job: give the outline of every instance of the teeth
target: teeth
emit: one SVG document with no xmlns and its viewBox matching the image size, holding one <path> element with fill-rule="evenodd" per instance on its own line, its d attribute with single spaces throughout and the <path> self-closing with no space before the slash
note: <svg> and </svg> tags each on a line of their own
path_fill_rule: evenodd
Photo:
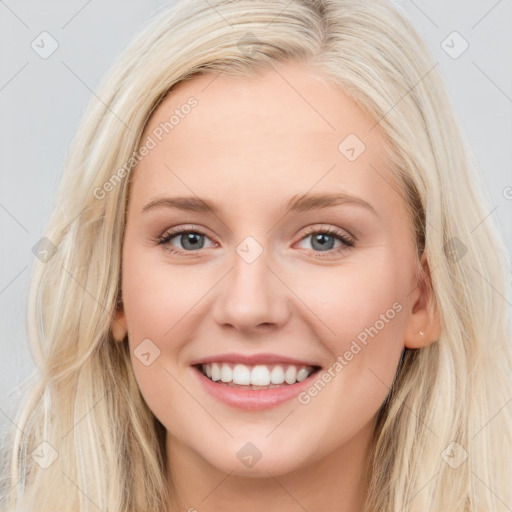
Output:
<svg viewBox="0 0 512 512">
<path fill-rule="evenodd" d="M 309 376 L 307 369 L 303 368 L 301 368 L 297 373 L 296 378 L 299 382 L 305 379 Z"/>
<path fill-rule="evenodd" d="M 232 377 L 233 376 L 232 382 L 242 385 L 247 385 L 251 384 L 251 370 L 246 366 L 241 364 L 237 364 L 233 369 Z"/>
<path fill-rule="evenodd" d="M 270 375 L 270 379 L 272 384 L 281 384 L 284 382 L 285 378 L 283 367 L 279 365 L 276 365 L 272 370 Z"/>
<path fill-rule="evenodd" d="M 289 384 L 292 384 L 296 382 L 297 371 L 296 367 L 292 366 L 289 366 L 285 372 L 285 382 Z"/>
<path fill-rule="evenodd" d="M 220 371 L 220 380 L 225 383 L 234 381 L 233 380 L 233 372 L 231 368 L 227 365 L 222 365 Z"/>
<path fill-rule="evenodd" d="M 211 378 L 213 381 L 217 381 L 220 380 L 221 376 L 220 367 L 218 363 L 212 363 L 211 366 Z M 204 373 L 204 368 L 203 371 Z"/>
<path fill-rule="evenodd" d="M 219 380 L 224 383 L 230 383 L 243 386 L 256 386 L 260 387 L 264 386 L 286 384 L 290 385 L 305 379 L 313 372 L 313 367 L 298 367 L 294 365 L 287 365 L 285 370 L 283 365 L 260 365 L 250 366 L 242 364 L 231 365 L 227 363 L 212 363 L 201 365 L 202 373 L 215 382 Z"/>
<path fill-rule="evenodd" d="M 270 384 L 270 372 L 267 366 L 262 365 L 254 366 L 251 372 L 251 384 L 258 386 L 266 386 Z M 235 380 L 234 382 L 236 385 L 237 383 Z"/>
</svg>

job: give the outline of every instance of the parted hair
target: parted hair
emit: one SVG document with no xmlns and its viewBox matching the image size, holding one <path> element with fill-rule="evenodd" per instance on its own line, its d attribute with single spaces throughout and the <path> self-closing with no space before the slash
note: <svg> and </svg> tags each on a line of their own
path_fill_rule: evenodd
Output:
<svg viewBox="0 0 512 512">
<path fill-rule="evenodd" d="M 174 85 L 206 73 L 243 77 L 283 61 L 306 62 L 328 81 L 342 89 L 376 122 L 389 144 L 392 171 L 413 218 L 418 255 L 425 254 L 431 273 L 431 292 L 442 318 L 441 338 L 422 349 L 405 349 L 391 391 L 381 408 L 371 444 L 370 485 L 364 512 L 417 511 L 484 512 L 512 508 L 512 417 L 508 403 L 512 396 L 512 375 L 509 261 L 505 246 L 491 218 L 485 219 L 490 209 L 481 172 L 450 101 L 435 60 L 401 8 L 385 0 L 177 0 L 154 13 L 114 63 L 97 90 L 88 105 L 68 153 L 45 235 L 55 248 L 46 262 L 34 261 L 28 308 L 28 336 L 37 369 L 27 382 L 12 432 L 3 442 L 2 509 L 44 512 L 100 510 L 104 512 L 166 512 L 171 492 L 166 478 L 165 429 L 151 412 L 140 393 L 131 367 L 128 343 L 113 343 L 111 325 L 119 294 L 123 234 L 133 158 L 150 115 Z M 55 460 L 46 469 L 35 462 L 34 450 L 49 450 Z M 461 465 L 448 463 L 455 453 Z"/>
</svg>

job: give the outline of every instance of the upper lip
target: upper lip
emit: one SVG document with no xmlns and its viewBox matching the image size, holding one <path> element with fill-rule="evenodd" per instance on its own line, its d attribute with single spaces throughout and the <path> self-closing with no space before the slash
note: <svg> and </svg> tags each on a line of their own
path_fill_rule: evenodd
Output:
<svg viewBox="0 0 512 512">
<path fill-rule="evenodd" d="M 247 354 L 233 353 L 223 353 L 197 359 L 191 362 L 192 367 L 194 365 L 206 364 L 216 362 L 220 362 L 239 363 L 248 365 L 269 364 L 275 364 L 282 363 L 299 366 L 311 366 L 320 367 L 317 363 L 272 353 Z"/>
</svg>

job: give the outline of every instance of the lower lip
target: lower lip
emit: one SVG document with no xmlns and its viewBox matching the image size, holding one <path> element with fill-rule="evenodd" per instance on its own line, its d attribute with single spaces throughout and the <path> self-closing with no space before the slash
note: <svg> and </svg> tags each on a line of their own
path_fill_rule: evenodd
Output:
<svg viewBox="0 0 512 512">
<path fill-rule="evenodd" d="M 198 376 L 201 383 L 205 390 L 217 399 L 235 408 L 254 411 L 273 408 L 294 398 L 310 386 L 312 381 L 316 376 L 319 371 L 315 372 L 302 381 L 293 384 L 275 388 L 259 390 L 254 390 L 239 388 L 228 386 L 223 383 L 215 382 L 211 380 L 202 373 L 200 369 L 194 367 L 195 372 Z"/>
</svg>

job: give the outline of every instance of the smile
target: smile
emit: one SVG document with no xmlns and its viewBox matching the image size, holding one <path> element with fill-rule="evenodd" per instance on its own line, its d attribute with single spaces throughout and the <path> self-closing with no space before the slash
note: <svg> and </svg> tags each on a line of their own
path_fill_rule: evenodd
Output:
<svg viewBox="0 0 512 512">
<path fill-rule="evenodd" d="M 215 362 L 199 365 L 201 371 L 207 378 L 214 382 L 219 382 L 236 387 L 242 387 L 248 389 L 271 389 L 277 387 L 291 385 L 306 379 L 314 372 L 316 368 L 312 366 L 301 366 L 290 364 L 254 365 L 238 364 L 222 362 Z"/>
<path fill-rule="evenodd" d="M 277 356 L 260 357 L 262 356 L 247 357 L 236 355 L 220 356 L 217 361 L 213 357 L 202 361 L 197 361 L 191 366 L 202 388 L 207 394 L 216 400 L 235 409 L 249 411 L 259 411 L 276 407 L 292 400 L 311 385 L 316 374 L 321 370 L 320 366 L 308 364 L 304 361 L 283 361 Z M 245 359 L 244 363 L 239 362 Z"/>
</svg>

